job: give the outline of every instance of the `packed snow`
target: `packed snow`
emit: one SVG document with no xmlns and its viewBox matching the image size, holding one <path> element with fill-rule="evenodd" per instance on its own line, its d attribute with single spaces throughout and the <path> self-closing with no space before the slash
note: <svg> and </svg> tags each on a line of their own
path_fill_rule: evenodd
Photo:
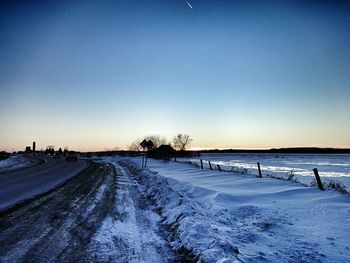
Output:
<svg viewBox="0 0 350 263">
<path fill-rule="evenodd" d="M 89 253 L 93 254 L 95 259 L 100 262 L 108 262 L 118 259 L 118 262 L 154 262 L 152 263 L 171 262 L 174 260 L 174 256 L 164 237 L 161 236 L 159 228 L 161 217 L 153 210 L 151 205 L 144 196 L 146 191 L 143 185 L 140 185 L 137 180 L 128 169 L 128 167 L 124 167 L 123 162 L 119 163 L 109 157 L 104 160 L 114 165 L 117 173 L 117 185 L 115 209 L 114 213 L 104 219 L 103 223 L 96 233 L 92 238 L 90 245 L 91 249 Z"/>
<path fill-rule="evenodd" d="M 342 194 L 333 190 L 321 191 L 314 187 L 309 187 L 293 181 L 278 180 L 271 178 L 258 178 L 254 175 L 226 173 L 215 170 L 202 170 L 195 166 L 182 163 L 166 162 L 149 159 L 147 169 L 141 169 L 141 158 L 126 158 L 122 161 L 132 173 L 138 184 L 143 185 L 147 198 L 153 199 L 160 217 L 156 221 L 161 223 L 168 231 L 167 238 L 172 249 L 189 260 L 211 262 L 347 262 L 350 257 L 350 198 L 348 194 Z M 129 225 L 115 225 L 113 230 L 122 236 L 127 234 L 131 231 Z"/>
</svg>

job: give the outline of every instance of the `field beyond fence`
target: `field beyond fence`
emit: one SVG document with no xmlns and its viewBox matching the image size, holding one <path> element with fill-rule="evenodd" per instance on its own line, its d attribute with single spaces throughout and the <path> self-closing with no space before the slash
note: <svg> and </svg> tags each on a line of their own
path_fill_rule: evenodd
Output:
<svg viewBox="0 0 350 263">
<path fill-rule="evenodd" d="M 350 155 L 329 156 L 309 155 L 302 156 L 300 155 L 276 155 L 272 156 L 260 155 L 242 155 L 232 154 L 234 155 L 203 156 L 196 158 L 177 158 L 177 162 L 184 163 L 195 166 L 200 169 L 208 171 L 218 171 L 230 174 L 236 174 L 254 176 L 261 178 L 272 178 L 282 180 L 293 181 L 311 187 L 317 187 L 322 190 L 327 189 L 333 189 L 342 193 L 350 193 Z"/>
</svg>

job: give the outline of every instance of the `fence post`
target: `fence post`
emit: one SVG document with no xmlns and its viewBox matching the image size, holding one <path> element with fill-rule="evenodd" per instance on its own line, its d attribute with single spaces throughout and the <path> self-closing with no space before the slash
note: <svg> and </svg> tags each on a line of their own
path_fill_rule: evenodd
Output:
<svg viewBox="0 0 350 263">
<path fill-rule="evenodd" d="M 146 154 L 142 153 L 142 168 L 144 168 L 144 163 L 145 155 Z"/>
<path fill-rule="evenodd" d="M 318 170 L 319 169 L 315 168 L 313 169 L 314 173 L 318 186 L 320 190 L 325 190 L 323 187 L 318 171 Z"/>
<path fill-rule="evenodd" d="M 201 167 L 202 171 L 203 169 L 203 163 L 202 159 L 200 159 Z"/>
<path fill-rule="evenodd" d="M 260 164 L 261 163 L 257 162 L 258 167 L 259 177 L 262 178 L 262 174 L 260 166 Z"/>
<path fill-rule="evenodd" d="M 220 166 L 221 165 L 217 164 L 218 170 L 221 171 L 222 171 Z"/>
<path fill-rule="evenodd" d="M 212 167 L 210 160 L 208 161 L 209 163 L 210 170 L 213 170 Z"/>
<path fill-rule="evenodd" d="M 148 154 L 146 153 L 145 161 L 144 168 L 146 168 L 147 164 Z"/>
</svg>

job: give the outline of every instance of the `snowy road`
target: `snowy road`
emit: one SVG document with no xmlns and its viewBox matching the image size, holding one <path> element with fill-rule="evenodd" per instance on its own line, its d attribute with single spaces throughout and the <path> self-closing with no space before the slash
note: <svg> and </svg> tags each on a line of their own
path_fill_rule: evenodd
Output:
<svg viewBox="0 0 350 263">
<path fill-rule="evenodd" d="M 55 159 L 51 157 L 37 157 L 42 163 L 38 165 L 27 168 L 4 173 L 0 173 L 0 211 L 2 211 L 36 195 L 41 194 L 64 182 L 68 179 L 82 171 L 87 167 L 87 162 L 83 160 L 79 160 L 76 162 L 66 162 L 64 158 Z"/>
<path fill-rule="evenodd" d="M 115 163 L 114 166 L 103 163 L 92 163 L 88 170 L 47 194 L 28 202 L 21 206 L 0 215 L 0 262 L 112 262 L 173 262 L 179 260 L 168 245 L 158 214 L 150 199 L 148 199 L 143 188 L 128 169 L 121 164 Z"/>
</svg>

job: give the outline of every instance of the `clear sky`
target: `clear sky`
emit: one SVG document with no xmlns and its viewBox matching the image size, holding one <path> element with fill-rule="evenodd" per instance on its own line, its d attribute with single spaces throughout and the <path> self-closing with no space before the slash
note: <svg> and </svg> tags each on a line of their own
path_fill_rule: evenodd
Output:
<svg viewBox="0 0 350 263">
<path fill-rule="evenodd" d="M 117 1 L 0 1 L 0 150 L 22 150 L 34 140 L 40 149 L 50 145 L 80 150 L 101 150 L 114 147 L 125 148 L 137 137 L 156 134 L 170 139 L 178 133 L 188 133 L 194 140 L 192 146 L 207 148 L 261 148 L 299 146 L 350 147 L 350 1 L 252 1 L 194 0 L 188 1 L 192 8 L 183 0 Z"/>
</svg>

